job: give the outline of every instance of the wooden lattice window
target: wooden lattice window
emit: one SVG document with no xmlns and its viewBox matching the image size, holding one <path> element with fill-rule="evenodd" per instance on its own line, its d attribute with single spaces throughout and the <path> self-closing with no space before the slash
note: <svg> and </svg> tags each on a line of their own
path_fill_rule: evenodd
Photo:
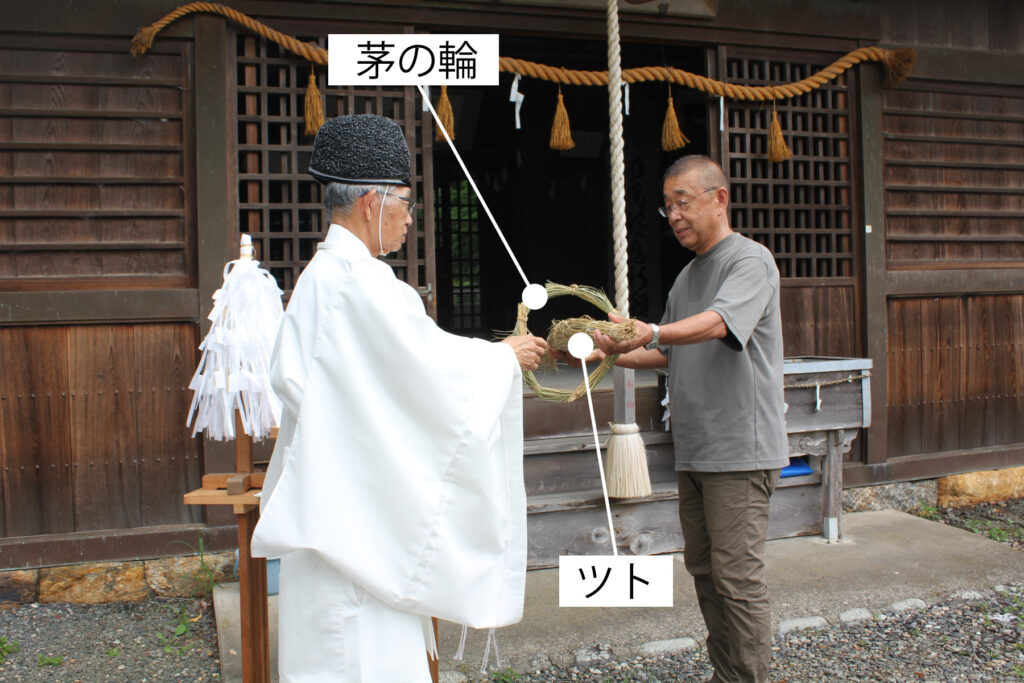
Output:
<svg viewBox="0 0 1024 683">
<path fill-rule="evenodd" d="M 828 84 L 799 97 L 782 100 L 775 105 L 782 130 L 794 157 L 787 162 L 773 163 L 767 158 L 767 136 L 771 119 L 772 104 L 726 101 L 725 129 L 722 133 L 722 160 L 731 183 L 731 222 L 734 229 L 768 247 L 773 253 L 783 278 L 848 278 L 853 276 L 853 243 L 852 232 L 849 83 L 852 77 L 848 72 Z M 801 80 L 831 62 L 832 58 L 787 60 L 763 53 L 731 51 L 723 58 L 726 81 L 743 85 L 771 85 Z"/>
<path fill-rule="evenodd" d="M 304 100 L 310 66 L 269 41 L 241 33 L 236 38 L 236 103 L 239 231 L 251 234 L 258 258 L 288 294 L 328 228 L 319 184 L 307 174 L 314 136 L 304 135 Z M 325 115 L 329 118 L 349 114 L 376 113 L 393 119 L 403 127 L 412 153 L 413 196 L 423 199 L 424 206 L 403 249 L 387 258 L 399 278 L 417 287 L 433 280 L 433 201 L 430 157 L 432 130 L 428 124 L 426 136 L 421 132 L 425 119 L 415 88 L 323 88 L 326 76 L 322 69 L 317 75 L 325 96 Z M 326 38 L 319 38 L 320 45 L 326 48 Z"/>
<path fill-rule="evenodd" d="M 450 304 L 450 310 L 445 310 L 443 323 L 452 333 L 483 333 L 481 280 L 480 209 L 476 196 L 465 179 L 453 181 L 437 188 L 438 225 L 442 227 L 438 238 L 439 247 L 446 257 L 440 266 L 444 269 L 444 280 L 439 286 L 439 296 L 444 297 L 445 309 Z M 452 291 L 446 291 L 449 285 Z"/>
</svg>

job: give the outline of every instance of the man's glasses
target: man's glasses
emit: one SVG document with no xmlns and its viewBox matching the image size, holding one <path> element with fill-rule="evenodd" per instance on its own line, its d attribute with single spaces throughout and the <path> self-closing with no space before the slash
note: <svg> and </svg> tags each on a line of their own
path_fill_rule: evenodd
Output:
<svg viewBox="0 0 1024 683">
<path fill-rule="evenodd" d="M 412 198 L 399 195 L 389 195 L 389 197 L 393 197 L 402 200 L 406 202 L 409 213 L 411 216 L 415 217 L 418 206 L 418 202 Z"/>
<path fill-rule="evenodd" d="M 664 218 L 668 218 L 674 209 L 681 213 L 686 211 L 690 204 L 698 197 L 709 192 L 715 191 L 721 188 L 713 187 L 706 189 L 702 192 L 687 199 L 682 199 L 671 202 L 659 208 L 658 213 Z"/>
</svg>

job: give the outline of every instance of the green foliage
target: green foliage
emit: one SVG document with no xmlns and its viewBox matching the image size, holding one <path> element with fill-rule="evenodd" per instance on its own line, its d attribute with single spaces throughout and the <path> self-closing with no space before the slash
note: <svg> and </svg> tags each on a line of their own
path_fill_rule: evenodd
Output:
<svg viewBox="0 0 1024 683">
<path fill-rule="evenodd" d="M 106 648 L 106 655 L 111 658 L 116 658 L 119 654 L 119 649 L 116 647 Z"/>
<path fill-rule="evenodd" d="M 9 641 L 4 637 L 0 637 L 0 665 L 5 662 L 8 655 L 19 651 L 19 643 L 16 641 Z"/>
<path fill-rule="evenodd" d="M 202 530 L 197 533 L 197 546 L 184 541 L 175 541 L 171 543 L 179 543 L 189 548 L 198 556 L 200 565 L 198 569 L 192 574 L 192 578 L 194 586 L 192 597 L 210 595 L 214 587 L 219 584 L 215 581 L 216 573 L 216 567 L 207 563 L 205 556 L 204 537 Z"/>
<path fill-rule="evenodd" d="M 190 621 L 187 615 L 185 604 L 181 604 L 176 611 L 172 610 L 175 615 L 175 621 L 166 623 L 171 635 L 168 635 L 159 631 L 156 635 L 162 646 L 162 650 L 167 654 L 174 654 L 181 656 L 188 652 L 190 646 L 186 643 L 181 642 L 190 634 Z"/>
<path fill-rule="evenodd" d="M 63 656 L 59 655 L 53 656 L 39 655 L 37 660 L 40 667 L 47 666 L 61 666 L 63 663 Z"/>
<path fill-rule="evenodd" d="M 490 680 L 494 683 L 511 683 L 520 680 L 520 676 L 511 668 L 508 668 L 492 673 Z"/>
<path fill-rule="evenodd" d="M 934 521 L 938 521 L 942 518 L 937 507 L 925 499 L 921 499 L 916 512 L 917 516 Z"/>
</svg>

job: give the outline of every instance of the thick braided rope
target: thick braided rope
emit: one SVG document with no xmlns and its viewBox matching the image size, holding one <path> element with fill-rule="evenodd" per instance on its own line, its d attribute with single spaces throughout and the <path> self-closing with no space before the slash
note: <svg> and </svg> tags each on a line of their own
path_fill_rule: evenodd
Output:
<svg viewBox="0 0 1024 683">
<path fill-rule="evenodd" d="M 731 99 L 761 101 L 788 98 L 809 92 L 831 81 L 856 64 L 867 61 L 885 62 L 889 50 L 874 46 L 860 48 L 844 56 L 807 78 L 793 83 L 771 86 L 747 86 L 731 84 L 669 67 L 640 67 L 622 70 L 622 80 L 630 84 L 644 82 L 660 81 L 674 83 L 713 95 L 727 97 Z M 568 85 L 605 85 L 609 79 L 608 72 L 565 69 L 514 58 L 499 57 L 499 70 Z"/>
<path fill-rule="evenodd" d="M 139 31 L 132 40 L 131 51 L 133 55 L 138 56 L 144 53 L 151 45 L 156 34 L 175 20 L 192 13 L 206 13 L 219 14 L 252 31 L 280 45 L 289 51 L 302 57 L 308 61 L 321 65 L 328 65 L 328 51 L 316 45 L 304 42 L 275 30 L 236 10 L 218 3 L 206 2 L 193 2 L 177 8 L 155 23 Z"/>
<path fill-rule="evenodd" d="M 612 205 L 615 294 L 616 305 L 622 316 L 629 317 L 628 261 L 624 187 L 624 154 L 621 81 L 621 59 L 619 41 L 618 0 L 608 0 L 607 11 L 608 37 L 608 72 L 610 163 Z"/>
<path fill-rule="evenodd" d="M 852 51 L 809 77 L 793 83 L 771 86 L 747 86 L 730 84 L 669 67 L 641 67 L 622 70 L 621 79 L 628 84 L 659 81 L 674 83 L 710 94 L 740 100 L 762 101 L 782 99 L 804 94 L 834 79 L 854 65 L 867 61 L 885 62 L 891 51 L 873 45 Z M 306 43 L 268 27 L 242 13 L 218 3 L 206 2 L 194 2 L 179 7 L 152 25 L 139 30 L 131 42 L 131 54 L 138 56 L 146 52 L 159 32 L 175 20 L 192 13 L 208 13 L 219 14 L 280 45 L 287 50 L 319 65 L 327 65 L 328 51 L 312 43 Z M 566 85 L 608 85 L 609 72 L 566 69 L 508 57 L 499 57 L 499 70 Z"/>
</svg>

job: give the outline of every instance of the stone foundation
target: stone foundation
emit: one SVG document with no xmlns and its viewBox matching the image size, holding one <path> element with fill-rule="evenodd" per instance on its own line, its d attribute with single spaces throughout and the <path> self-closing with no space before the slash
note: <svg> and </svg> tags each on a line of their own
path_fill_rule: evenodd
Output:
<svg viewBox="0 0 1024 683">
<path fill-rule="evenodd" d="M 923 506 L 935 507 L 937 503 L 937 485 L 935 479 L 916 482 L 904 482 L 848 489 L 844 490 L 842 500 L 844 512 L 852 512 L 882 510 L 895 510 L 911 513 L 921 512 Z"/>
<path fill-rule="evenodd" d="M 960 507 L 1024 497 L 1024 467 L 1011 468 L 952 475 L 938 479 L 938 502 L 941 507 Z"/>
<path fill-rule="evenodd" d="M 37 602 L 99 603 L 142 600 L 152 595 L 163 597 L 193 597 L 209 594 L 213 584 L 234 581 L 234 552 L 204 555 L 202 560 L 197 556 L 175 557 L 136 561 L 79 564 L 37 569 L 0 571 L 0 605 Z"/>
</svg>

